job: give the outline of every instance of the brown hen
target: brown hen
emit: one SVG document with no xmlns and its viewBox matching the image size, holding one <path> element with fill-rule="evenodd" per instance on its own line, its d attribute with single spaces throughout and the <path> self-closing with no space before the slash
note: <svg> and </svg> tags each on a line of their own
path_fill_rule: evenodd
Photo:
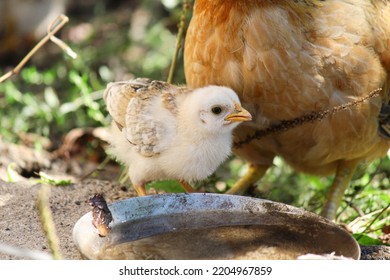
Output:
<svg viewBox="0 0 390 280">
<path fill-rule="evenodd" d="M 243 141 L 260 129 L 313 112 L 324 110 L 359 99 L 378 88 L 383 89 L 379 95 L 359 105 L 330 116 L 318 122 L 307 123 L 290 130 L 251 141 L 234 149 L 234 153 L 250 162 L 248 173 L 234 185 L 229 193 L 242 193 L 261 178 L 272 164 L 274 157 L 279 155 L 296 170 L 312 174 L 322 175 L 335 174 L 335 178 L 322 212 L 323 216 L 333 220 L 344 193 L 358 164 L 384 156 L 390 146 L 390 92 L 388 86 L 390 78 L 390 1 L 376 0 L 330 0 L 326 1 L 306 0 L 247 0 L 196 0 L 192 19 L 188 29 L 185 46 L 185 72 L 188 85 L 195 88 L 210 84 L 228 86 L 237 92 L 244 106 L 251 112 L 254 121 L 240 126 L 235 133 L 235 141 Z"/>
</svg>

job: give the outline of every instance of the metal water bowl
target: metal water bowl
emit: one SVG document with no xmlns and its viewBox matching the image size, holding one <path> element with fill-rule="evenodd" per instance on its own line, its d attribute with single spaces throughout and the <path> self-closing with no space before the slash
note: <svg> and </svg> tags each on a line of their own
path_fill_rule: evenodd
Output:
<svg viewBox="0 0 390 280">
<path fill-rule="evenodd" d="M 269 260 L 294 259 L 307 254 L 323 255 L 330 254 L 355 259 L 360 258 L 360 249 L 357 243 L 349 233 L 331 221 L 314 214 L 295 207 L 266 200 L 234 195 L 192 193 L 194 194 L 165 194 L 131 198 L 113 203 L 109 207 L 113 217 L 112 228 L 107 237 L 100 237 L 92 224 L 92 216 L 91 212 L 83 216 L 76 224 L 73 231 L 74 242 L 83 256 L 89 259 L 243 259 L 265 259 Z"/>
</svg>

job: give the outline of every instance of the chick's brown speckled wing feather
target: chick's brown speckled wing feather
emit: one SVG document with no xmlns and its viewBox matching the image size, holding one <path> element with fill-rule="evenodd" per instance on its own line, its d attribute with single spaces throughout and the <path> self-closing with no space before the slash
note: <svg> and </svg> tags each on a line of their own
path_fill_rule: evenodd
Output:
<svg viewBox="0 0 390 280">
<path fill-rule="evenodd" d="M 133 148 L 143 156 L 150 157 L 158 154 L 168 147 L 176 132 L 176 123 L 175 116 L 177 112 L 176 95 L 186 92 L 186 88 L 170 85 L 166 83 L 143 78 L 139 78 L 131 81 L 116 82 L 109 84 L 104 94 L 104 99 L 107 105 L 107 109 L 111 116 Z"/>
</svg>

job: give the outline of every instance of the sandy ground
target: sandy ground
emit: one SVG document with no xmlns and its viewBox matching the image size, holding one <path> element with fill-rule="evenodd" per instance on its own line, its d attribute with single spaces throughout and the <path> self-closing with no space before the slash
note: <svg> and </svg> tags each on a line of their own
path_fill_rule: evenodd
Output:
<svg viewBox="0 0 390 280">
<path fill-rule="evenodd" d="M 0 241 L 9 245 L 50 253 L 47 241 L 40 222 L 36 205 L 38 192 L 41 185 L 34 185 L 23 183 L 7 183 L 0 180 Z M 73 227 L 77 220 L 86 213 L 92 209 L 84 201 L 96 193 L 103 193 L 108 203 L 118 200 L 134 196 L 134 192 L 127 190 L 119 185 L 113 184 L 107 181 L 95 180 L 86 180 L 85 182 L 64 186 L 51 188 L 50 204 L 62 253 L 65 259 L 80 259 L 81 257 L 74 244 L 72 238 L 72 233 Z M 0 252 L 0 259 L 19 259 L 18 257 L 2 254 Z"/>
</svg>

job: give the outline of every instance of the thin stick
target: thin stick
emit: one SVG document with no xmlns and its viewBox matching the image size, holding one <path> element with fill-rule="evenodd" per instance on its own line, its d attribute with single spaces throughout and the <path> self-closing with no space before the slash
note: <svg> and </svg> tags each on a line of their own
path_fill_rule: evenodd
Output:
<svg viewBox="0 0 390 280">
<path fill-rule="evenodd" d="M 381 159 L 373 174 L 370 174 L 370 176 L 369 181 L 365 184 L 352 194 L 350 200 L 345 200 L 346 205 L 340 212 L 337 216 L 337 218 L 341 216 L 345 210 L 349 207 L 351 207 L 356 211 L 357 211 L 360 216 L 365 216 L 361 214 L 357 209 L 353 207 L 353 202 L 356 198 L 358 194 L 362 192 L 364 189 L 370 185 L 374 178 L 378 173 L 381 166 L 383 162 L 383 159 Z"/>
<path fill-rule="evenodd" d="M 283 120 L 276 124 L 266 128 L 262 129 L 256 130 L 254 134 L 247 136 L 244 140 L 238 141 L 234 143 L 234 148 L 238 149 L 245 145 L 250 143 L 253 140 L 262 138 L 266 136 L 288 130 L 296 127 L 303 124 L 307 123 L 311 123 L 315 121 L 319 121 L 330 115 L 332 115 L 364 102 L 378 95 L 382 89 L 378 88 L 369 93 L 367 96 L 358 99 L 354 101 L 331 108 L 323 111 L 310 113 L 290 120 Z"/>
<path fill-rule="evenodd" d="M 24 66 L 39 49 L 50 40 L 53 40 L 54 36 L 69 20 L 69 18 L 62 14 L 55 19 L 49 26 L 48 30 L 48 34 L 38 42 L 36 46 L 29 52 L 15 68 L 0 77 L 0 84 L 14 75 L 19 73 Z M 63 49 L 71 56 L 74 57 L 74 51 L 69 52 L 70 48 L 66 44 L 61 41 L 61 44 L 58 44 L 60 40 L 57 38 L 53 41 L 57 44 Z M 58 25 L 54 24 L 58 22 Z"/>
<path fill-rule="evenodd" d="M 382 212 L 383 209 L 378 209 L 380 210 L 374 210 L 374 211 L 367 214 L 363 214 L 365 215 L 360 217 L 357 217 L 347 225 L 350 227 L 354 227 L 354 226 L 362 221 L 368 220 L 370 219 L 379 213 Z"/>
<path fill-rule="evenodd" d="M 54 258 L 49 254 L 36 250 L 32 250 L 24 248 L 14 246 L 0 242 L 0 253 L 14 256 L 19 258 L 31 260 L 51 260 Z"/>
<path fill-rule="evenodd" d="M 344 200 L 344 202 L 348 205 L 341 211 L 344 211 L 347 207 L 351 207 L 353 209 L 358 213 L 359 217 L 363 217 L 365 215 L 364 212 L 351 201 Z M 340 214 L 336 216 L 338 217 L 342 214 L 340 212 Z"/>
<path fill-rule="evenodd" d="M 39 212 L 41 223 L 47 239 L 50 248 L 54 259 L 62 259 L 62 257 L 60 249 L 58 236 L 57 236 L 53 219 L 49 203 L 50 190 L 50 186 L 43 184 L 39 192 L 38 197 L 38 202 L 37 204 Z"/>
<path fill-rule="evenodd" d="M 182 44 L 186 22 L 186 18 L 188 10 L 189 10 L 190 4 L 189 0 L 184 0 L 181 16 L 180 20 L 178 33 L 176 42 L 176 46 L 172 61 L 170 68 L 168 77 L 167 82 L 172 84 L 173 80 L 174 72 L 176 67 L 178 55 L 181 48 L 182 48 Z"/>
<path fill-rule="evenodd" d="M 390 203 L 387 207 L 383 208 L 373 220 L 368 224 L 364 230 L 356 239 L 357 241 L 362 237 L 364 233 L 368 231 L 368 230 L 380 216 L 384 213 L 390 208 Z"/>
<path fill-rule="evenodd" d="M 77 180 L 80 182 L 84 181 L 86 179 L 92 175 L 93 173 L 103 171 L 104 169 L 111 159 L 110 156 L 106 156 L 104 160 L 95 168 L 86 174 L 84 175 L 80 178 Z"/>
</svg>

